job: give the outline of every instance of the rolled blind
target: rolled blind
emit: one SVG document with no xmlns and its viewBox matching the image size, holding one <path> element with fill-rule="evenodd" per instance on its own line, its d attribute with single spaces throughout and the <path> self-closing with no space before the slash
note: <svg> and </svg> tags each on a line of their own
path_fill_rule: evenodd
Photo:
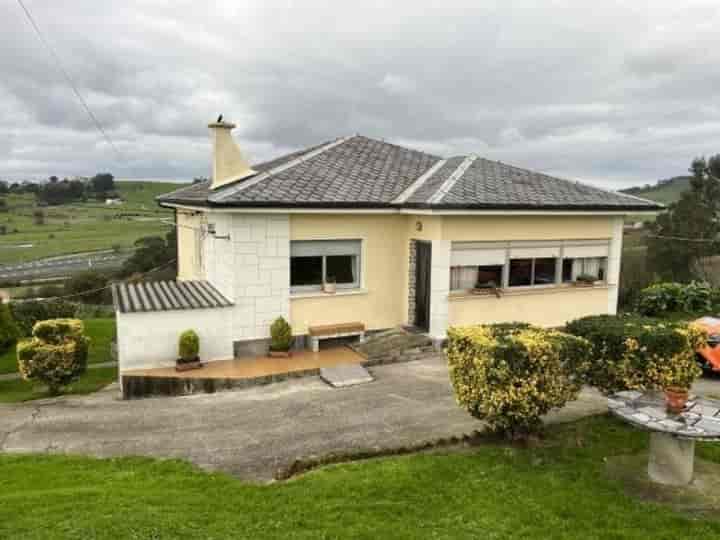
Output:
<svg viewBox="0 0 720 540">
<path fill-rule="evenodd" d="M 311 240 L 309 241 L 291 241 L 290 251 L 292 257 L 326 256 L 341 255 L 354 255 L 359 256 L 361 251 L 361 240 Z"/>
<path fill-rule="evenodd" d="M 548 246 L 526 247 L 511 247 L 510 257 L 515 259 L 522 258 L 552 258 L 559 257 L 560 251 L 560 245 L 556 246 Z"/>
<path fill-rule="evenodd" d="M 505 265 L 505 249 L 464 249 L 462 250 L 453 250 L 451 253 L 451 266 L 482 266 Z"/>
<path fill-rule="evenodd" d="M 606 243 L 605 245 L 588 245 L 566 246 L 564 249 L 564 258 L 579 258 L 602 257 L 608 257 L 609 253 L 609 247 Z"/>
</svg>

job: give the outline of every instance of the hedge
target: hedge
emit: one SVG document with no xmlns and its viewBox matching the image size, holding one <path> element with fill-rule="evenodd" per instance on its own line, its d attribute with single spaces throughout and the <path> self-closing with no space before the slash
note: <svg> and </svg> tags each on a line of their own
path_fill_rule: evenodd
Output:
<svg viewBox="0 0 720 540">
<path fill-rule="evenodd" d="M 4 352 L 14 344 L 20 336 L 20 332 L 8 305 L 0 302 L 0 353 Z"/>
<path fill-rule="evenodd" d="M 601 315 L 586 317 L 567 323 L 566 332 L 588 340 L 591 345 L 591 354 L 585 374 L 586 383 L 596 387 L 607 395 L 623 390 L 640 390 L 661 389 L 670 386 L 688 386 L 702 373 L 695 359 L 696 350 L 706 342 L 707 336 L 704 330 L 695 325 L 681 322 L 669 322 L 645 317 Z"/>
<path fill-rule="evenodd" d="M 491 430 L 503 433 L 511 437 L 524 437 L 542 427 L 541 417 L 552 409 L 564 406 L 568 401 L 576 399 L 581 387 L 586 360 L 591 346 L 586 340 L 562 333 L 521 324 L 504 324 L 502 325 L 476 326 L 449 329 L 447 352 L 450 375 L 458 403 L 472 415 L 487 422 Z"/>
<path fill-rule="evenodd" d="M 694 281 L 688 284 L 669 282 L 654 284 L 642 289 L 639 294 L 637 305 L 638 312 L 647 316 L 657 316 L 676 311 L 693 312 L 712 311 L 720 300 L 720 290 L 713 288 L 707 283 Z"/>
<path fill-rule="evenodd" d="M 10 306 L 13 316 L 18 325 L 21 336 L 31 336 L 34 325 L 39 321 L 63 318 L 71 318 L 76 316 L 77 306 L 72 303 L 60 300 L 49 300 L 47 301 L 34 301 L 12 302 Z"/>
</svg>

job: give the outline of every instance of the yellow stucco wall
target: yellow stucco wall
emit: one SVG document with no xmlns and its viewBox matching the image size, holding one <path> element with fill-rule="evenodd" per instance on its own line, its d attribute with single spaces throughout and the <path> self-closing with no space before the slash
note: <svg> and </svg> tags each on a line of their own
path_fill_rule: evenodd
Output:
<svg viewBox="0 0 720 540">
<path fill-rule="evenodd" d="M 612 218 L 600 216 L 491 216 L 480 217 L 459 216 L 445 216 L 443 220 L 441 238 L 445 240 L 462 241 L 492 241 L 578 239 L 595 239 L 610 238 L 612 234 Z"/>
<path fill-rule="evenodd" d="M 407 218 L 401 215 L 326 215 L 292 214 L 290 221 L 290 240 L 337 239 L 362 239 L 361 272 L 361 290 L 360 294 L 344 295 L 340 291 L 335 295 L 317 295 L 313 297 L 291 297 L 290 314 L 294 334 L 305 334 L 309 325 L 362 321 L 370 329 L 380 329 L 396 326 L 406 321 L 408 263 Z"/>
<path fill-rule="evenodd" d="M 295 334 L 306 334 L 308 325 L 363 321 L 370 330 L 396 326 L 407 322 L 408 300 L 408 247 L 410 239 L 474 241 L 582 239 L 610 238 L 612 234 L 612 217 L 590 216 L 484 216 L 480 217 L 409 215 L 342 215 L 292 214 L 290 221 L 290 240 L 330 239 L 363 239 L 361 269 L 362 291 L 358 294 L 315 295 L 310 297 L 291 297 L 291 322 Z M 593 289 L 532 290 L 525 293 L 509 293 L 501 299 L 478 297 L 449 300 L 449 325 L 458 325 L 505 321 L 522 320 L 546 326 L 557 326 L 579 316 L 608 312 L 608 288 Z"/>
<path fill-rule="evenodd" d="M 199 230 L 201 223 L 201 215 L 196 213 L 178 211 L 176 215 L 177 223 L 178 245 L 178 279 L 183 280 L 198 279 L 202 278 L 200 269 L 199 250 Z"/>
<path fill-rule="evenodd" d="M 591 288 L 571 287 L 570 288 L 522 293 L 507 293 L 502 298 L 479 296 L 449 299 L 449 326 L 458 326 L 489 323 L 522 321 L 545 327 L 561 326 L 573 319 L 587 315 L 607 313 L 608 303 L 608 289 L 604 287 Z"/>
</svg>

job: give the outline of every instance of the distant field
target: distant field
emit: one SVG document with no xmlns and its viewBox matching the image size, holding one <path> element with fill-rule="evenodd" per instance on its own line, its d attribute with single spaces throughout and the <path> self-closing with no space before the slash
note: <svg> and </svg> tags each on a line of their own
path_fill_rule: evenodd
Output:
<svg viewBox="0 0 720 540">
<path fill-rule="evenodd" d="M 682 176 L 673 178 L 666 182 L 660 183 L 649 187 L 633 188 L 627 189 L 622 191 L 630 194 L 664 204 L 670 204 L 679 200 L 682 193 L 690 188 L 689 181 L 691 177 Z"/>
<path fill-rule="evenodd" d="M 171 211 L 159 207 L 154 200 L 155 196 L 180 188 L 182 184 L 140 181 L 125 181 L 116 183 L 119 192 L 126 201 L 123 205 L 110 206 L 94 201 L 57 206 L 43 207 L 46 216 L 44 225 L 35 225 L 33 213 L 36 209 L 34 195 L 10 195 L 6 197 L 8 211 L 0 214 L 0 225 L 5 225 L 8 233 L 0 237 L 0 264 L 23 262 L 50 256 L 131 246 L 139 237 L 164 234 L 170 229 L 160 221 L 172 216 Z M 14 247 L 32 243 L 32 247 Z"/>
</svg>

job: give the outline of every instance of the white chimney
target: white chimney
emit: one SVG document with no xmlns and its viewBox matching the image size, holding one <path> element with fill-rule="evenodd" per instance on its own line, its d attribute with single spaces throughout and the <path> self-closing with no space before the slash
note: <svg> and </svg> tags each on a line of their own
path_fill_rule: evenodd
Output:
<svg viewBox="0 0 720 540">
<path fill-rule="evenodd" d="M 213 146 L 213 166 L 211 188 L 213 190 L 233 182 L 238 181 L 253 175 L 257 173 L 249 165 L 238 146 L 232 138 L 231 130 L 235 128 L 235 124 L 219 121 L 209 124 Z"/>
</svg>

